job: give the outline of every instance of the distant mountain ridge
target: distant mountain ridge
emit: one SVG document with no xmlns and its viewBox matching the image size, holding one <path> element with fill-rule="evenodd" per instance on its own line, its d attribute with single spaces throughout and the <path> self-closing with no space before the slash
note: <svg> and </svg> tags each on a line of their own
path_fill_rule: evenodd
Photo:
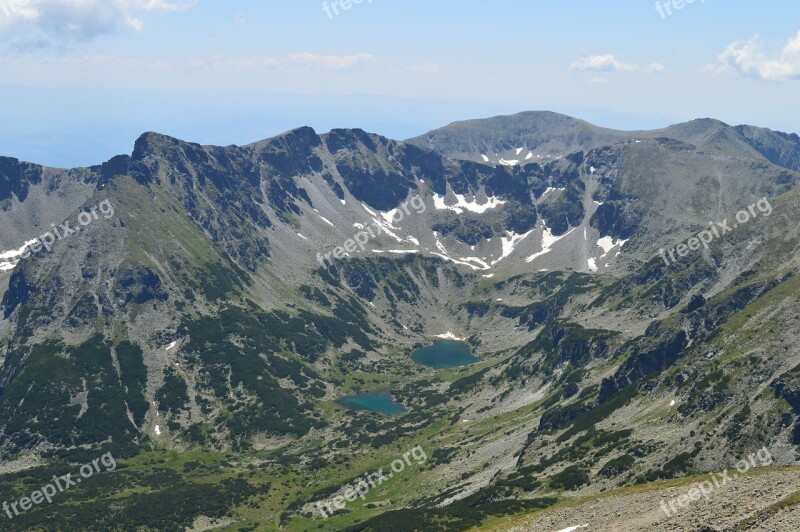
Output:
<svg viewBox="0 0 800 532">
<path fill-rule="evenodd" d="M 800 170 L 800 138 L 796 133 L 788 134 L 751 126 L 730 126 L 714 119 L 699 119 L 657 130 L 641 131 L 621 131 L 599 127 L 582 120 L 549 111 L 531 111 L 517 114 L 457 122 L 405 141 L 431 149 L 448 157 L 498 164 L 508 164 L 512 161 L 522 164 L 543 158 L 547 159 L 579 151 L 617 143 L 625 140 L 667 138 L 683 141 L 701 148 L 716 148 L 729 153 L 738 153 L 744 156 L 763 157 L 773 163 L 796 171 Z"/>
</svg>

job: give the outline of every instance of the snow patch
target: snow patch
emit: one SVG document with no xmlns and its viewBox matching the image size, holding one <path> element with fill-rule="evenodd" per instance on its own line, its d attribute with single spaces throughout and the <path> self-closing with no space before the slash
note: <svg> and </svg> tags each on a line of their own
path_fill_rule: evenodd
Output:
<svg viewBox="0 0 800 532">
<path fill-rule="evenodd" d="M 440 240 L 437 232 L 432 232 L 435 239 L 435 244 L 437 248 L 441 253 L 431 252 L 432 255 L 438 256 L 448 261 L 468 266 L 474 270 L 487 270 L 492 268 L 480 258 L 476 257 L 467 257 L 459 259 L 455 259 L 449 256 L 446 249 Z M 479 264 L 476 266 L 473 262 Z"/>
<path fill-rule="evenodd" d="M 167 351 L 169 351 L 176 346 L 177 342 L 178 341 L 173 341 L 164 349 Z"/>
<path fill-rule="evenodd" d="M 484 263 L 485 267 L 480 267 L 475 265 L 468 262 L 465 262 L 461 260 L 455 259 L 445 254 L 433 252 L 430 253 L 443 259 L 454 263 L 459 264 L 470 267 L 474 270 L 485 270 L 491 268 Z"/>
<path fill-rule="evenodd" d="M 507 257 L 512 254 L 517 244 L 523 240 L 531 234 L 534 230 L 531 230 L 523 234 L 517 234 L 513 232 L 507 232 L 509 236 L 507 237 L 501 237 L 502 253 L 501 257 L 491 262 L 492 266 L 498 263 Z"/>
<path fill-rule="evenodd" d="M 381 212 L 381 215 L 386 223 L 391 227 L 393 227 L 394 217 L 397 212 L 398 212 L 398 208 L 394 208 L 394 209 L 385 212 Z M 402 215 L 401 213 L 401 217 L 402 219 Z"/>
<path fill-rule="evenodd" d="M 154 429 L 156 435 L 161 435 L 160 425 L 156 425 Z"/>
<path fill-rule="evenodd" d="M 0 259 L 13 259 L 22 255 L 25 251 L 28 246 L 34 244 L 39 239 L 33 239 L 33 240 L 26 242 L 23 246 L 16 250 L 12 250 L 0 253 Z"/>
<path fill-rule="evenodd" d="M 38 239 L 34 239 L 27 242 L 21 247 L 18 249 L 14 249 L 0 253 L 0 260 L 4 260 L 0 264 L 0 271 L 6 271 L 13 270 L 20 256 L 24 254 L 27 248 L 38 241 Z"/>
<path fill-rule="evenodd" d="M 520 161 L 516 159 L 508 160 L 506 160 L 501 158 L 499 161 L 500 164 L 506 166 L 513 166 L 518 165 Z"/>
<path fill-rule="evenodd" d="M 566 188 L 565 187 L 557 188 L 553 187 L 549 187 L 541 194 L 540 199 L 552 192 L 559 191 L 557 192 L 562 192 L 566 190 Z"/>
<path fill-rule="evenodd" d="M 617 247 L 621 247 L 629 240 L 619 240 L 615 241 L 611 236 L 607 236 L 599 239 L 597 245 L 603 249 L 604 253 L 600 258 L 604 258 L 611 250 Z"/>
<path fill-rule="evenodd" d="M 468 202 L 465 195 L 454 194 L 458 202 L 452 206 L 445 203 L 445 196 L 441 195 L 433 195 L 434 207 L 438 210 L 451 210 L 459 214 L 463 213 L 465 210 L 476 213 L 481 214 L 488 210 L 496 208 L 506 203 L 506 201 L 497 198 L 493 196 L 488 198 L 486 203 L 480 204 L 475 200 Z"/>
<path fill-rule="evenodd" d="M 395 239 L 398 242 L 403 244 L 404 240 L 391 230 L 396 229 L 391 223 L 380 219 L 376 214 L 373 220 L 374 224 L 380 226 L 383 232 Z M 386 215 L 391 213 L 398 209 L 395 209 L 389 213 L 380 213 L 385 218 Z"/>
<path fill-rule="evenodd" d="M 569 527 L 558 531 L 556 532 L 573 532 L 579 529 L 588 527 L 589 526 L 588 522 L 587 524 L 576 526 Z"/>
<path fill-rule="evenodd" d="M 335 227 L 335 225 L 329 220 L 321 215 L 318 216 L 322 219 L 322 220 L 330 225 L 330 226 Z"/>
<path fill-rule="evenodd" d="M 310 240 L 308 238 L 303 235 L 299 233 L 297 233 L 297 235 L 306 240 Z"/>
<path fill-rule="evenodd" d="M 454 340 L 459 341 L 463 341 L 466 339 L 456 337 L 452 332 L 449 331 L 443 334 L 437 335 L 435 337 L 443 339 Z"/>
<path fill-rule="evenodd" d="M 619 248 L 615 256 L 618 256 L 621 251 L 622 246 L 628 241 L 626 240 L 620 240 L 616 241 L 610 236 L 599 238 L 596 245 L 603 250 L 603 254 L 600 257 L 588 259 L 588 267 L 590 272 L 598 272 L 597 261 L 606 257 L 609 253 L 609 252 L 615 248 Z"/>
<path fill-rule="evenodd" d="M 554 236 L 549 228 L 544 224 L 542 235 L 542 250 L 532 255 L 526 259 L 526 262 L 531 262 L 540 256 L 549 253 L 552 249 L 553 245 L 573 232 L 577 228 L 574 228 L 563 235 L 559 236 Z"/>
<path fill-rule="evenodd" d="M 439 239 L 437 231 L 433 233 L 435 240 L 435 244 L 437 248 L 441 253 L 446 254 L 448 253 L 446 249 Z"/>
<path fill-rule="evenodd" d="M 485 155 L 481 154 L 482 159 L 483 157 L 484 162 L 489 162 L 490 158 Z"/>
<path fill-rule="evenodd" d="M 478 264 L 483 268 L 481 269 L 487 269 L 485 270 L 491 269 L 491 266 L 485 262 L 482 258 L 476 257 L 461 257 L 460 259 L 461 261 L 474 262 Z"/>
</svg>

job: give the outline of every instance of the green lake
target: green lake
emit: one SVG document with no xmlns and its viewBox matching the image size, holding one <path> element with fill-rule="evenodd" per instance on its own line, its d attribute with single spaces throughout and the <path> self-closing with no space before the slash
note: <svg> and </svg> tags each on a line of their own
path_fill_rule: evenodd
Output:
<svg viewBox="0 0 800 532">
<path fill-rule="evenodd" d="M 412 355 L 412 359 L 417 363 L 431 367 L 435 369 L 444 369 L 462 366 L 477 363 L 480 359 L 472 355 L 468 346 L 464 342 L 451 340 L 441 340 L 436 342 L 430 346 L 415 351 Z"/>
<path fill-rule="evenodd" d="M 353 410 L 364 410 L 376 412 L 387 415 L 394 416 L 406 412 L 406 409 L 392 398 L 388 390 L 385 389 L 356 395 L 343 397 L 336 401 L 340 405 Z"/>
</svg>

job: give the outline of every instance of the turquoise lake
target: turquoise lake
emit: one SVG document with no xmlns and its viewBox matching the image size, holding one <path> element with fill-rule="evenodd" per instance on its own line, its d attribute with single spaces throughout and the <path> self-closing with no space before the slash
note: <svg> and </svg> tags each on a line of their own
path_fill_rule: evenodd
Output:
<svg viewBox="0 0 800 532">
<path fill-rule="evenodd" d="M 415 351 L 412 355 L 412 359 L 417 363 L 431 367 L 435 369 L 444 369 L 462 366 L 472 364 L 479 361 L 480 359 L 472 355 L 468 346 L 463 342 L 451 340 L 443 340 L 436 342 L 430 346 Z"/>
<path fill-rule="evenodd" d="M 392 398 L 388 390 L 380 390 L 351 396 L 346 396 L 337 400 L 338 404 L 352 410 L 364 410 L 371 411 L 391 416 L 394 416 L 406 412 L 406 409 Z"/>
</svg>

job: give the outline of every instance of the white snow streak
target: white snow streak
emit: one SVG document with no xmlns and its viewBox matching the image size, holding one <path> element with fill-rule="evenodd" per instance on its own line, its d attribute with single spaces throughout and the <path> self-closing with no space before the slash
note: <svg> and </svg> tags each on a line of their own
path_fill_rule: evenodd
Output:
<svg viewBox="0 0 800 532">
<path fill-rule="evenodd" d="M 480 214 L 486 212 L 487 210 L 496 208 L 506 203 L 506 201 L 497 198 L 493 196 L 488 198 L 486 203 L 480 204 L 475 200 L 468 202 L 465 195 L 454 194 L 457 200 L 456 205 L 446 205 L 445 200 L 445 196 L 437 195 L 433 196 L 434 205 L 437 210 L 451 210 L 459 214 L 468 211 Z"/>
<path fill-rule="evenodd" d="M 443 339 L 455 340 L 459 341 L 463 341 L 465 339 L 456 337 L 452 332 L 448 331 L 448 332 L 443 334 L 437 335 L 435 337 Z"/>
<path fill-rule="evenodd" d="M 573 532 L 579 529 L 588 527 L 589 526 L 588 522 L 587 524 L 576 526 L 569 527 L 556 532 Z"/>
<path fill-rule="evenodd" d="M 0 264 L 0 271 L 8 271 L 14 269 L 18 261 L 18 257 L 25 253 L 27 247 L 38 241 L 38 239 L 34 239 L 27 242 L 21 247 L 18 249 L 14 249 L 0 253 L 0 260 L 4 260 Z"/>
<path fill-rule="evenodd" d="M 532 255 L 526 259 L 526 262 L 531 262 L 540 256 L 548 253 L 552 250 L 552 246 L 557 242 L 572 233 L 577 228 L 574 228 L 563 235 L 559 236 L 554 236 L 549 228 L 545 224 L 542 234 L 542 250 Z"/>
<path fill-rule="evenodd" d="M 501 257 L 491 262 L 492 266 L 498 263 L 507 257 L 512 254 L 517 244 L 523 240 L 531 234 L 534 230 L 531 230 L 523 234 L 517 234 L 513 232 L 507 232 L 509 236 L 507 237 L 501 237 L 502 253 Z"/>
</svg>

